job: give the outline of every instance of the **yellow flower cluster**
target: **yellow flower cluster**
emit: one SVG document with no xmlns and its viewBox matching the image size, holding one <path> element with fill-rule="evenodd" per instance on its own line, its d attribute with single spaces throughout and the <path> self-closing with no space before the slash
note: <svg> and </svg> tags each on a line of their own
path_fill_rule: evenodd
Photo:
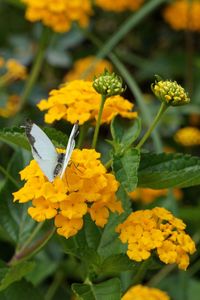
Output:
<svg viewBox="0 0 200 300">
<path fill-rule="evenodd" d="M 0 107 L 0 116 L 5 118 L 10 117 L 14 115 L 18 112 L 20 105 L 20 97 L 17 95 L 11 95 L 8 99 L 5 107 Z"/>
<path fill-rule="evenodd" d="M 151 203 L 157 199 L 158 198 L 163 196 L 167 196 L 168 191 L 167 189 L 163 189 L 157 190 L 146 188 L 137 188 L 137 189 L 129 194 L 130 198 L 134 201 L 140 201 L 144 204 L 146 205 Z M 173 192 L 174 197 L 178 200 L 180 200 L 181 199 L 183 195 L 181 190 L 179 189 L 174 189 Z"/>
<path fill-rule="evenodd" d="M 164 292 L 156 288 L 152 288 L 145 286 L 140 285 L 136 285 L 129 289 L 126 293 L 122 298 L 122 300 L 161 300 L 170 300 L 170 297 Z"/>
<path fill-rule="evenodd" d="M 63 119 L 72 123 L 73 124 L 78 120 L 80 125 L 88 121 L 93 121 L 97 119 L 101 100 L 101 96 L 96 92 L 92 86 L 92 82 L 80 80 L 76 80 L 63 85 L 60 89 L 51 91 L 48 100 L 41 100 L 38 106 L 41 111 L 48 110 L 48 111 L 45 115 L 45 123 L 52 123 L 56 120 Z M 133 107 L 132 103 L 122 97 L 117 95 L 111 97 L 106 100 L 103 112 L 101 123 L 109 123 L 115 116 L 119 114 L 123 117 L 131 119 L 137 117 L 137 113 L 131 111 Z"/>
<path fill-rule="evenodd" d="M 164 17 L 165 19 L 170 25 L 173 29 L 178 30 L 186 29 L 194 31 L 200 31 L 200 4 L 199 0 L 176 0 L 165 9 L 164 13 Z"/>
<path fill-rule="evenodd" d="M 174 137 L 175 141 L 180 144 L 184 146 L 196 146 L 200 145 L 200 130 L 198 128 L 192 127 L 184 127 L 186 128 L 182 128 L 177 131 Z"/>
<path fill-rule="evenodd" d="M 22 80 L 26 79 L 27 75 L 27 71 L 26 67 L 16 60 L 14 59 L 8 59 L 6 62 L 1 56 L 0 59 L 0 68 L 2 68 L 6 71 L 4 73 L 0 78 L 0 82 L 4 82 L 6 84 L 15 80 L 21 79 Z"/>
<path fill-rule="evenodd" d="M 72 22 L 78 22 L 80 26 L 84 27 L 88 25 L 89 21 L 89 16 L 92 15 L 92 10 L 90 0 L 73 0 L 75 1 L 63 0 L 20 0 L 27 5 L 26 16 L 27 19 L 32 22 L 38 21 L 42 21 L 45 25 L 50 27 L 56 32 L 65 32 L 70 30 Z"/>
<path fill-rule="evenodd" d="M 105 69 L 106 69 L 111 72 L 112 72 L 113 68 L 110 62 L 104 59 L 101 59 L 96 62 L 95 61 L 95 56 L 87 56 L 89 57 L 82 58 L 76 61 L 73 67 L 67 74 L 64 79 L 64 81 L 71 81 L 79 79 L 84 79 L 89 81 L 93 80 L 95 75 L 97 76 L 102 73 L 103 73 Z"/>
<path fill-rule="evenodd" d="M 28 208 L 28 212 L 34 220 L 40 222 L 48 219 L 55 218 L 55 224 L 58 234 L 65 236 L 67 238 L 76 234 L 83 227 L 83 216 L 87 213 L 89 213 L 93 221 L 99 226 L 103 227 L 107 222 L 109 215 L 109 211 L 121 213 L 123 210 L 120 201 L 117 201 L 115 194 L 119 185 L 114 176 L 114 175 L 107 173 L 105 168 L 99 160 L 100 154 L 91 149 L 87 149 L 79 150 L 74 150 L 71 158 L 71 162 L 66 169 L 63 179 L 57 177 L 52 183 L 48 181 L 34 159 L 26 168 L 20 172 L 21 179 L 26 181 L 23 187 L 18 191 L 14 193 L 14 201 L 18 200 L 21 203 L 32 201 L 32 207 Z"/>
<path fill-rule="evenodd" d="M 185 270 L 189 264 L 189 254 L 193 254 L 195 251 L 195 245 L 190 236 L 186 234 L 184 230 L 186 226 L 183 221 L 173 216 L 171 212 L 163 208 L 156 207 L 151 210 L 142 210 L 131 213 L 127 219 L 115 229 L 120 233 L 120 238 L 123 243 L 128 243 L 128 247 L 127 254 L 130 259 L 140 262 L 149 258 L 153 250 L 157 250 L 157 253 L 161 261 L 167 264 L 176 263 L 180 269 Z"/>
<path fill-rule="evenodd" d="M 95 2 L 97 6 L 98 6 L 103 9 L 108 11 L 121 12 L 127 10 L 132 10 L 134 11 L 140 8 L 140 7 L 144 1 L 145 0 L 114 0 L 116 1 L 110 0 L 96 0 Z"/>
</svg>

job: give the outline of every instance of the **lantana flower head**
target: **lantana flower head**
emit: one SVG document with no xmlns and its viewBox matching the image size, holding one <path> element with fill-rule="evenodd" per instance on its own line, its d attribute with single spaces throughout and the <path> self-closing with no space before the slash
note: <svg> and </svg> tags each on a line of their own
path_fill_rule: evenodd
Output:
<svg viewBox="0 0 200 300">
<path fill-rule="evenodd" d="M 110 0 L 95 0 L 95 4 L 101 8 L 108 11 L 121 12 L 122 12 L 126 10 L 132 10 L 134 11 L 140 8 L 141 5 L 143 4 L 144 0 L 114 0 L 116 1 Z"/>
<path fill-rule="evenodd" d="M 54 218 L 58 234 L 65 236 L 67 238 L 76 234 L 83 227 L 83 218 L 85 214 L 89 213 L 96 225 L 102 227 L 107 223 L 110 211 L 121 213 L 123 210 L 120 201 L 117 201 L 115 194 L 119 185 L 114 176 L 108 173 L 99 160 L 100 154 L 91 149 L 87 149 L 79 150 L 77 149 L 72 152 L 71 162 L 66 169 L 63 179 L 56 177 L 53 182 L 49 182 L 34 159 L 26 168 L 20 172 L 21 179 L 26 181 L 23 187 L 18 191 L 14 193 L 14 200 L 23 203 L 31 201 L 32 205 L 27 211 L 33 219 L 39 222 Z"/>
<path fill-rule="evenodd" d="M 6 118 L 10 117 L 16 114 L 18 111 L 20 107 L 20 96 L 16 95 L 12 95 L 10 96 L 9 96 L 5 106 L 4 107 L 0 107 L 0 116 Z"/>
<path fill-rule="evenodd" d="M 185 127 L 180 129 L 176 132 L 176 133 L 174 137 L 175 141 L 181 145 L 188 147 L 195 146 L 196 146 L 200 145 L 200 131 L 198 128 L 194 127 Z"/>
<path fill-rule="evenodd" d="M 104 59 L 98 59 L 95 63 L 96 57 L 94 56 L 88 56 L 77 60 L 74 64 L 72 69 L 68 72 L 64 79 L 64 81 L 71 81 L 79 79 L 83 79 L 85 80 L 92 81 L 93 80 L 95 75 L 99 75 L 100 74 L 106 69 L 111 72 L 113 68 L 111 63 L 108 60 Z"/>
<path fill-rule="evenodd" d="M 96 92 L 92 86 L 92 82 L 88 81 L 79 80 L 75 80 L 64 85 L 60 88 L 56 90 L 51 90 L 48 100 L 41 100 L 37 107 L 42 111 L 48 110 L 45 116 L 45 123 L 53 123 L 54 121 L 63 119 L 72 123 L 73 124 L 78 120 L 80 125 L 81 125 L 88 121 L 94 122 L 98 118 L 98 114 L 101 100 L 101 95 Z M 117 115 L 121 115 L 123 117 L 131 119 L 137 117 L 137 112 L 132 112 L 133 104 L 121 96 L 117 95 L 107 98 L 105 103 L 102 118 L 101 123 L 110 123 L 113 118 Z"/>
<path fill-rule="evenodd" d="M 23 2 L 27 5 L 26 16 L 27 19 L 32 22 L 41 21 L 47 26 L 51 27 L 55 32 L 64 32 L 69 31 L 73 22 L 77 22 L 82 27 L 87 26 L 89 22 L 89 18 L 92 14 L 91 4 L 90 0 L 78 0 L 74 1 L 64 0 L 21 0 Z"/>
<path fill-rule="evenodd" d="M 7 84 L 12 82 L 16 80 L 25 80 L 27 77 L 27 70 L 25 66 L 21 64 L 18 60 L 14 59 L 10 58 L 12 59 L 4 60 L 1 56 L 0 58 L 0 63 L 1 73 L 0 80 L 4 82 L 4 84 Z"/>
<path fill-rule="evenodd" d="M 170 300 L 169 296 L 165 292 L 160 290 L 156 288 L 149 287 L 141 285 L 138 285 L 131 287 L 122 298 L 122 300 L 148 300 L 146 299 L 153 300 Z"/>
<path fill-rule="evenodd" d="M 174 1 L 168 5 L 164 11 L 164 16 L 165 20 L 169 23 L 172 28 L 176 30 L 182 30 L 184 29 L 194 31 L 200 31 L 200 4 L 199 0 L 176 0 Z"/>
<path fill-rule="evenodd" d="M 173 216 L 171 212 L 163 208 L 156 207 L 151 210 L 142 210 L 131 213 L 125 221 L 117 227 L 117 231 L 122 242 L 124 243 L 128 243 L 128 247 L 127 254 L 129 258 L 138 262 L 148 259 L 151 255 L 152 251 L 156 251 L 158 256 L 162 262 L 169 264 L 176 263 L 180 269 L 186 270 L 189 264 L 189 254 L 192 254 L 196 251 L 194 243 L 190 236 L 186 234 L 184 230 L 186 226 L 183 221 Z"/>
</svg>

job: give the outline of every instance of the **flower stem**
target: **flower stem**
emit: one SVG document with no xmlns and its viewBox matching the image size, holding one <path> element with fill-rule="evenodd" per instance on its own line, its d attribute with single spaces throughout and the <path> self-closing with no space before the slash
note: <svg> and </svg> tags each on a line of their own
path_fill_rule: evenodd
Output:
<svg viewBox="0 0 200 300">
<path fill-rule="evenodd" d="M 96 148 L 97 141 L 98 137 L 99 131 L 101 120 L 102 115 L 105 101 L 106 101 L 106 96 L 104 95 L 102 95 L 100 107 L 98 115 L 98 117 L 96 125 L 94 134 L 92 144 L 92 148 Z"/>
<path fill-rule="evenodd" d="M 17 188 L 18 188 L 19 190 L 20 186 L 16 180 L 9 174 L 7 170 L 0 165 L 0 172 L 5 175 L 5 177 L 9 179 L 16 187 Z"/>
<path fill-rule="evenodd" d="M 27 100 L 27 99 L 30 95 L 34 85 L 36 82 L 42 66 L 42 64 L 45 54 L 46 49 L 48 45 L 49 37 L 49 29 L 45 27 L 44 27 L 40 38 L 38 51 L 36 55 L 34 63 L 32 67 L 31 72 L 25 85 L 24 91 L 23 92 L 21 96 L 20 108 L 22 108 L 25 104 Z"/>
<path fill-rule="evenodd" d="M 38 223 L 36 227 L 35 227 L 33 231 L 26 241 L 24 243 L 21 249 L 19 250 L 21 251 L 23 250 L 30 245 L 30 244 L 36 235 L 42 227 L 44 224 L 44 222 L 39 222 L 41 223 Z"/>
<path fill-rule="evenodd" d="M 166 110 L 168 107 L 168 105 L 164 102 L 162 102 L 159 110 L 153 122 L 145 134 L 136 147 L 137 149 L 141 148 L 141 147 L 146 141 L 149 137 L 156 126 L 161 118 L 163 114 Z"/>
<path fill-rule="evenodd" d="M 79 149 L 81 149 L 83 145 L 84 140 L 87 133 L 89 127 L 89 123 L 87 122 L 85 123 L 81 126 L 80 127 L 80 131 L 78 141 L 76 147 Z"/>
<path fill-rule="evenodd" d="M 147 270 L 150 263 L 150 259 L 147 260 L 142 262 L 135 276 L 134 277 L 133 282 L 132 280 L 132 285 L 135 285 L 141 282 Z"/>
</svg>

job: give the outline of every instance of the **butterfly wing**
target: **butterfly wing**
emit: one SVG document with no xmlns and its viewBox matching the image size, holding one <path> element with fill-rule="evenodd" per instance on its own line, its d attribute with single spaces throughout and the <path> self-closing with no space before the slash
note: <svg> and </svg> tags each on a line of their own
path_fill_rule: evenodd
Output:
<svg viewBox="0 0 200 300">
<path fill-rule="evenodd" d="M 27 137 L 31 146 L 32 153 L 34 158 L 37 162 L 39 165 L 41 169 L 51 183 L 54 179 L 54 170 L 57 163 L 58 158 L 58 154 L 54 146 L 51 141 L 45 133 L 35 124 L 30 121 L 27 121 L 26 124 L 25 129 Z"/>
<path fill-rule="evenodd" d="M 79 122 L 75 123 L 72 129 L 70 136 L 68 140 L 68 142 L 65 155 L 64 161 L 62 167 L 61 173 L 60 174 L 60 178 L 62 178 L 64 174 L 66 168 L 68 164 L 70 159 L 75 146 L 75 137 L 77 136 L 78 132 L 78 123 Z"/>
</svg>

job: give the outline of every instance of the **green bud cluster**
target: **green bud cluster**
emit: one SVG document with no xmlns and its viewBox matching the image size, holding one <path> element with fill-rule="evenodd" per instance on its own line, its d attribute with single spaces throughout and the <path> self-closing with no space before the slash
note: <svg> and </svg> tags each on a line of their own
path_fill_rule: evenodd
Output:
<svg viewBox="0 0 200 300">
<path fill-rule="evenodd" d="M 151 87 L 153 92 L 157 98 L 161 101 L 166 103 L 167 105 L 176 106 L 184 105 L 189 103 L 190 102 L 190 98 L 189 98 L 187 93 L 185 92 L 184 88 L 179 85 L 176 81 L 166 80 L 159 80 L 161 81 L 156 81 Z"/>
<path fill-rule="evenodd" d="M 98 93 L 106 97 L 106 98 L 111 96 L 118 95 L 119 95 L 125 91 L 125 89 L 123 86 L 123 82 L 121 78 L 122 77 L 120 77 L 114 73 L 110 73 L 109 71 L 105 70 L 99 77 L 95 77 L 93 83 L 93 87 L 97 92 Z"/>
</svg>

